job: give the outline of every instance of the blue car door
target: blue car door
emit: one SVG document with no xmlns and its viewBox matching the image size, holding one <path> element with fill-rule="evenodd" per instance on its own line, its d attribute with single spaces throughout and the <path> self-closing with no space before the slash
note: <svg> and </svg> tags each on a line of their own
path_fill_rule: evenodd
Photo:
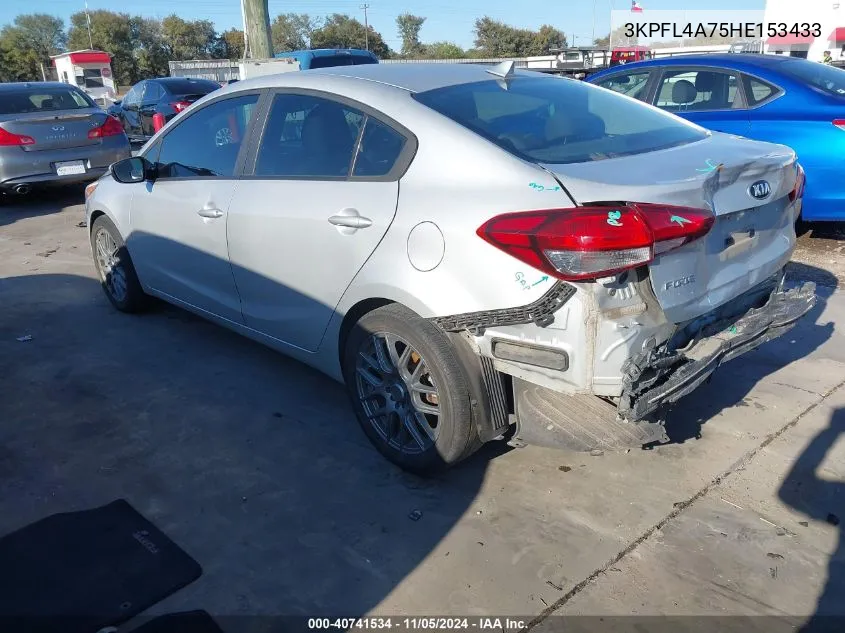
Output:
<svg viewBox="0 0 845 633">
<path fill-rule="evenodd" d="M 682 67 L 665 68 L 658 83 L 653 102 L 656 106 L 711 130 L 748 137 L 751 131 L 749 112 L 738 72 L 725 69 Z"/>
</svg>

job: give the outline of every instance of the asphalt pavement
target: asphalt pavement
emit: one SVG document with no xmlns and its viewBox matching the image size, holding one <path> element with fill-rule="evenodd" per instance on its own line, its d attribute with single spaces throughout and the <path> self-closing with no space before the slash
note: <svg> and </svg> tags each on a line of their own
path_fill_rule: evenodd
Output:
<svg viewBox="0 0 845 633">
<path fill-rule="evenodd" d="M 821 230 L 804 236 L 790 277 L 817 281 L 821 300 L 808 318 L 788 335 L 719 369 L 712 381 L 678 404 L 667 423 L 672 442 L 654 449 L 593 456 L 490 444 L 463 466 L 435 480 L 422 480 L 397 470 L 372 449 L 357 426 L 342 387 L 310 369 L 177 309 L 161 306 L 140 317 L 113 311 L 94 277 L 79 189 L 13 202 L 0 210 L 0 535 L 53 513 L 90 507 L 125 497 L 204 566 L 203 577 L 153 608 L 152 613 L 202 608 L 215 615 L 509 615 L 526 628 L 605 627 L 628 620 L 566 620 L 567 616 L 682 616 L 672 630 L 693 630 L 707 616 L 725 616 L 724 625 L 771 631 L 773 622 L 793 626 L 820 612 L 845 615 L 845 552 L 840 518 L 845 518 L 845 353 L 842 240 Z"/>
</svg>

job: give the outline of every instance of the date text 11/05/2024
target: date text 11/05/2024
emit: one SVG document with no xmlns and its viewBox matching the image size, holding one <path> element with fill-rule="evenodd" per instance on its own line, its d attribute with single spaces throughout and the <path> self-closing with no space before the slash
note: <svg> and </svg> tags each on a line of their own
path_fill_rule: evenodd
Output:
<svg viewBox="0 0 845 633">
<path fill-rule="evenodd" d="M 464 630 L 519 631 L 525 627 L 527 620 L 510 617 L 427 617 L 369 617 L 347 618 L 308 618 L 307 626 L 309 630 L 331 630 L 335 629 L 344 631 L 373 630 L 424 630 L 431 631 Z"/>
<path fill-rule="evenodd" d="M 638 22 L 624 24 L 624 35 L 629 38 L 640 37 L 668 37 L 677 38 L 712 37 L 758 39 L 773 37 L 786 37 L 790 35 L 797 37 L 821 37 L 821 23 L 766 23 L 756 22 L 734 23 L 715 23 Z"/>
</svg>

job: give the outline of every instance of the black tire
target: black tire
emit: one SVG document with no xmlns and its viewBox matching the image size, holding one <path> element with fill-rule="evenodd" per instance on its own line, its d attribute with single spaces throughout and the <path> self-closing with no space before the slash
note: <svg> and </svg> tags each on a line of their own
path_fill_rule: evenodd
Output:
<svg viewBox="0 0 845 633">
<path fill-rule="evenodd" d="M 446 334 L 430 322 L 400 304 L 390 304 L 367 313 L 353 327 L 347 339 L 343 353 L 343 373 L 348 392 L 358 420 L 365 434 L 382 455 L 405 470 L 423 476 L 435 474 L 464 460 L 481 446 L 473 417 L 472 404 L 466 375 Z M 370 420 L 360 393 L 363 383 L 357 369 L 361 352 L 369 348 L 375 333 L 385 333 L 397 337 L 408 344 L 421 360 L 412 362 L 424 362 L 428 378 L 436 390 L 438 414 L 436 436 L 431 446 L 416 452 L 408 452 L 390 443 Z M 394 424 L 402 425 L 396 413 L 388 415 Z M 411 434 L 403 428 L 399 430 L 411 438 Z M 382 397 L 375 394 L 376 402 Z"/>
<path fill-rule="evenodd" d="M 109 300 L 116 309 L 128 313 L 136 313 L 145 309 L 149 303 L 149 296 L 144 293 L 139 281 L 130 256 L 120 233 L 110 219 L 104 215 L 97 218 L 92 225 L 90 235 L 94 264 L 100 278 L 102 288 Z M 109 271 L 105 270 L 98 254 L 97 242 L 98 236 L 103 231 L 110 236 L 117 248 L 114 258 L 114 263 Z M 118 280 L 115 273 L 122 275 L 124 282 L 125 292 L 118 292 Z"/>
</svg>

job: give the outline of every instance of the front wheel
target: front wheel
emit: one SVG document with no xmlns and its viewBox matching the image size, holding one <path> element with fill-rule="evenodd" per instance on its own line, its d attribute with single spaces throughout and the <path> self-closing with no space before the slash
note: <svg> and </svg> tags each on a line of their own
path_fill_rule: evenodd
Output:
<svg viewBox="0 0 845 633">
<path fill-rule="evenodd" d="M 112 221 L 107 216 L 100 216 L 94 221 L 91 231 L 91 242 L 95 265 L 100 278 L 102 287 L 111 303 L 120 311 L 131 313 L 141 311 L 148 304 L 148 297 L 143 291 L 123 239 Z"/>
<path fill-rule="evenodd" d="M 471 399 L 465 374 L 446 335 L 433 324 L 400 305 L 392 304 L 377 309 L 363 316 L 354 326 L 346 341 L 343 366 L 345 382 L 358 420 L 367 437 L 384 456 L 405 470 L 424 475 L 433 473 L 455 464 L 472 454 L 480 445 L 472 413 Z"/>
</svg>

